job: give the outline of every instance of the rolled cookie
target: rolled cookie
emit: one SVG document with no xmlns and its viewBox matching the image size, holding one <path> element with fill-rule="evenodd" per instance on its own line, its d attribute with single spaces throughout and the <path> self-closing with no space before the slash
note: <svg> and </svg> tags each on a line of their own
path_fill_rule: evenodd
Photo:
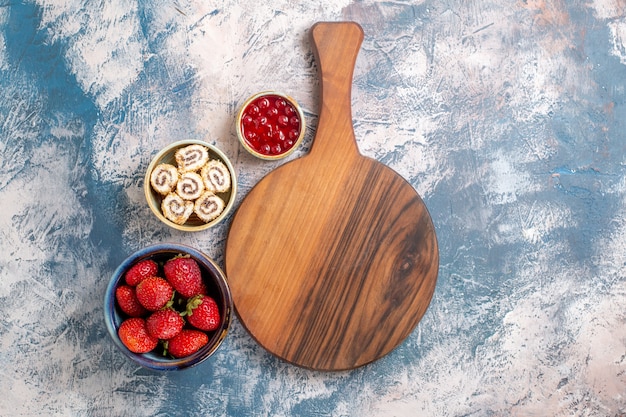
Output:
<svg viewBox="0 0 626 417">
<path fill-rule="evenodd" d="M 204 183 L 206 189 L 215 193 L 226 192 L 231 188 L 231 179 L 229 170 L 220 160 L 210 160 L 206 165 L 202 167 L 200 174 Z"/>
<path fill-rule="evenodd" d="M 184 172 L 197 171 L 203 167 L 209 160 L 208 149 L 204 146 L 196 144 L 193 144 L 177 150 L 175 154 L 175 158 L 179 171 Z"/>
<path fill-rule="evenodd" d="M 208 223 L 216 218 L 223 212 L 225 205 L 224 201 L 218 196 L 217 196 L 210 191 L 206 191 L 201 197 L 196 200 L 194 207 L 194 211 L 198 217 L 203 221 Z"/>
<path fill-rule="evenodd" d="M 205 189 L 203 181 L 200 175 L 194 172 L 186 172 L 181 175 L 176 187 L 176 191 L 179 196 L 186 200 L 194 200 L 201 196 Z"/>
<path fill-rule="evenodd" d="M 181 225 L 187 221 L 194 209 L 194 202 L 183 200 L 177 193 L 169 193 L 162 201 L 161 208 L 165 217 L 175 223 Z"/>
<path fill-rule="evenodd" d="M 150 182 L 153 189 L 161 195 L 167 195 L 175 188 L 178 181 L 179 175 L 177 168 L 170 164 L 159 164 L 153 170 L 150 177 Z"/>
</svg>

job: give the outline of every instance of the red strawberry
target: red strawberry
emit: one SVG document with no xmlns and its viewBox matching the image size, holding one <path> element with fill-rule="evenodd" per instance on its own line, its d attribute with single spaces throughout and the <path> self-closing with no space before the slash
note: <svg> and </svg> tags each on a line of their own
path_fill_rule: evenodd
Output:
<svg viewBox="0 0 626 417">
<path fill-rule="evenodd" d="M 184 325 L 184 321 L 180 314 L 171 308 L 155 311 L 146 320 L 146 324 L 149 334 L 156 338 L 164 340 L 169 339 L 180 333 Z"/>
<path fill-rule="evenodd" d="M 206 288 L 203 281 L 200 268 L 196 261 L 188 256 L 178 256 L 172 259 L 168 260 L 164 266 L 164 271 L 165 277 L 179 294 L 186 298 L 190 298 L 199 294 L 206 294 Z"/>
<path fill-rule="evenodd" d="M 158 277 L 148 277 L 139 283 L 136 288 L 136 293 L 138 301 L 148 310 L 155 311 L 165 307 L 168 302 L 173 298 L 173 288 L 165 279 Z"/>
<path fill-rule="evenodd" d="M 135 288 L 127 285 L 122 284 L 116 288 L 116 298 L 118 305 L 122 311 L 131 317 L 140 317 L 145 315 L 147 311 L 139 302 L 136 295 Z"/>
<path fill-rule="evenodd" d="M 131 318 L 123 321 L 118 330 L 118 334 L 123 344 L 131 351 L 135 353 L 145 353 L 155 349 L 158 344 L 158 339 L 150 335 L 147 330 L 145 320 L 141 318 Z"/>
<path fill-rule="evenodd" d="M 208 336 L 202 331 L 190 329 L 183 329 L 180 333 L 167 341 L 167 346 L 166 348 L 170 354 L 176 358 L 180 358 L 188 356 L 196 352 L 201 348 L 208 343 Z"/>
<path fill-rule="evenodd" d="M 152 260 L 148 259 L 147 260 L 143 260 L 135 264 L 126 272 L 125 279 L 126 283 L 131 286 L 135 286 L 141 282 L 145 278 L 157 275 L 158 270 L 158 266 L 156 262 Z"/>
<path fill-rule="evenodd" d="M 199 295 L 189 300 L 185 314 L 189 323 L 198 329 L 206 331 L 215 331 L 219 326 L 221 322 L 219 308 L 215 300 L 209 296 Z"/>
</svg>

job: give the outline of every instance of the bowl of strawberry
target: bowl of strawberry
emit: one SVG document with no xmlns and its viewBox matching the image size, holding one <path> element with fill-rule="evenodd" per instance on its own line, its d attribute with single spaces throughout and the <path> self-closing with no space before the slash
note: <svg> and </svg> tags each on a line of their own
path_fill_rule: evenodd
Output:
<svg viewBox="0 0 626 417">
<path fill-rule="evenodd" d="M 114 272 L 106 291 L 104 303 L 105 319 L 108 331 L 117 347 L 128 357 L 144 367 L 155 370 L 178 370 L 197 365 L 212 355 L 222 343 L 230 326 L 232 311 L 232 298 L 224 273 L 215 262 L 198 250 L 182 244 L 156 244 L 137 251 L 122 262 Z"/>
</svg>

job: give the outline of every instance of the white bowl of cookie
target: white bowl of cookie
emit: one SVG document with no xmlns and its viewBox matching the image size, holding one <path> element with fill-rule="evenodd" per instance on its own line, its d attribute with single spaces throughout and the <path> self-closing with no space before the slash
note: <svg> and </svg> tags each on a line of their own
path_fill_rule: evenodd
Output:
<svg viewBox="0 0 626 417">
<path fill-rule="evenodd" d="M 183 231 L 199 231 L 207 229 L 221 222 L 233 207 L 237 189 L 237 183 L 234 168 L 225 154 L 214 146 L 200 140 L 190 139 L 175 142 L 160 150 L 153 158 L 149 165 L 144 178 L 144 192 L 148 205 L 156 217 L 172 228 Z"/>
</svg>

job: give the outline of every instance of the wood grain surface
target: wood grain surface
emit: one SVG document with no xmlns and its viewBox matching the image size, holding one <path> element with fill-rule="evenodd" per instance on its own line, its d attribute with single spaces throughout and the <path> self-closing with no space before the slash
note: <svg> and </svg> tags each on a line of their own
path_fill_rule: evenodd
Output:
<svg viewBox="0 0 626 417">
<path fill-rule="evenodd" d="M 408 336 L 426 311 L 434 291 L 438 270 L 438 248 L 433 224 L 423 201 L 410 184 L 388 167 L 359 153 L 352 126 L 351 93 L 353 70 L 363 37 L 363 31 L 357 23 L 317 23 L 311 31 L 322 82 L 320 118 L 313 146 L 308 155 L 283 165 L 267 175 L 248 194 L 233 217 L 226 244 L 225 262 L 236 310 L 242 323 L 256 340 L 269 351 L 281 358 L 297 365 L 318 370 L 345 370 L 365 365 L 387 354 Z"/>
</svg>

